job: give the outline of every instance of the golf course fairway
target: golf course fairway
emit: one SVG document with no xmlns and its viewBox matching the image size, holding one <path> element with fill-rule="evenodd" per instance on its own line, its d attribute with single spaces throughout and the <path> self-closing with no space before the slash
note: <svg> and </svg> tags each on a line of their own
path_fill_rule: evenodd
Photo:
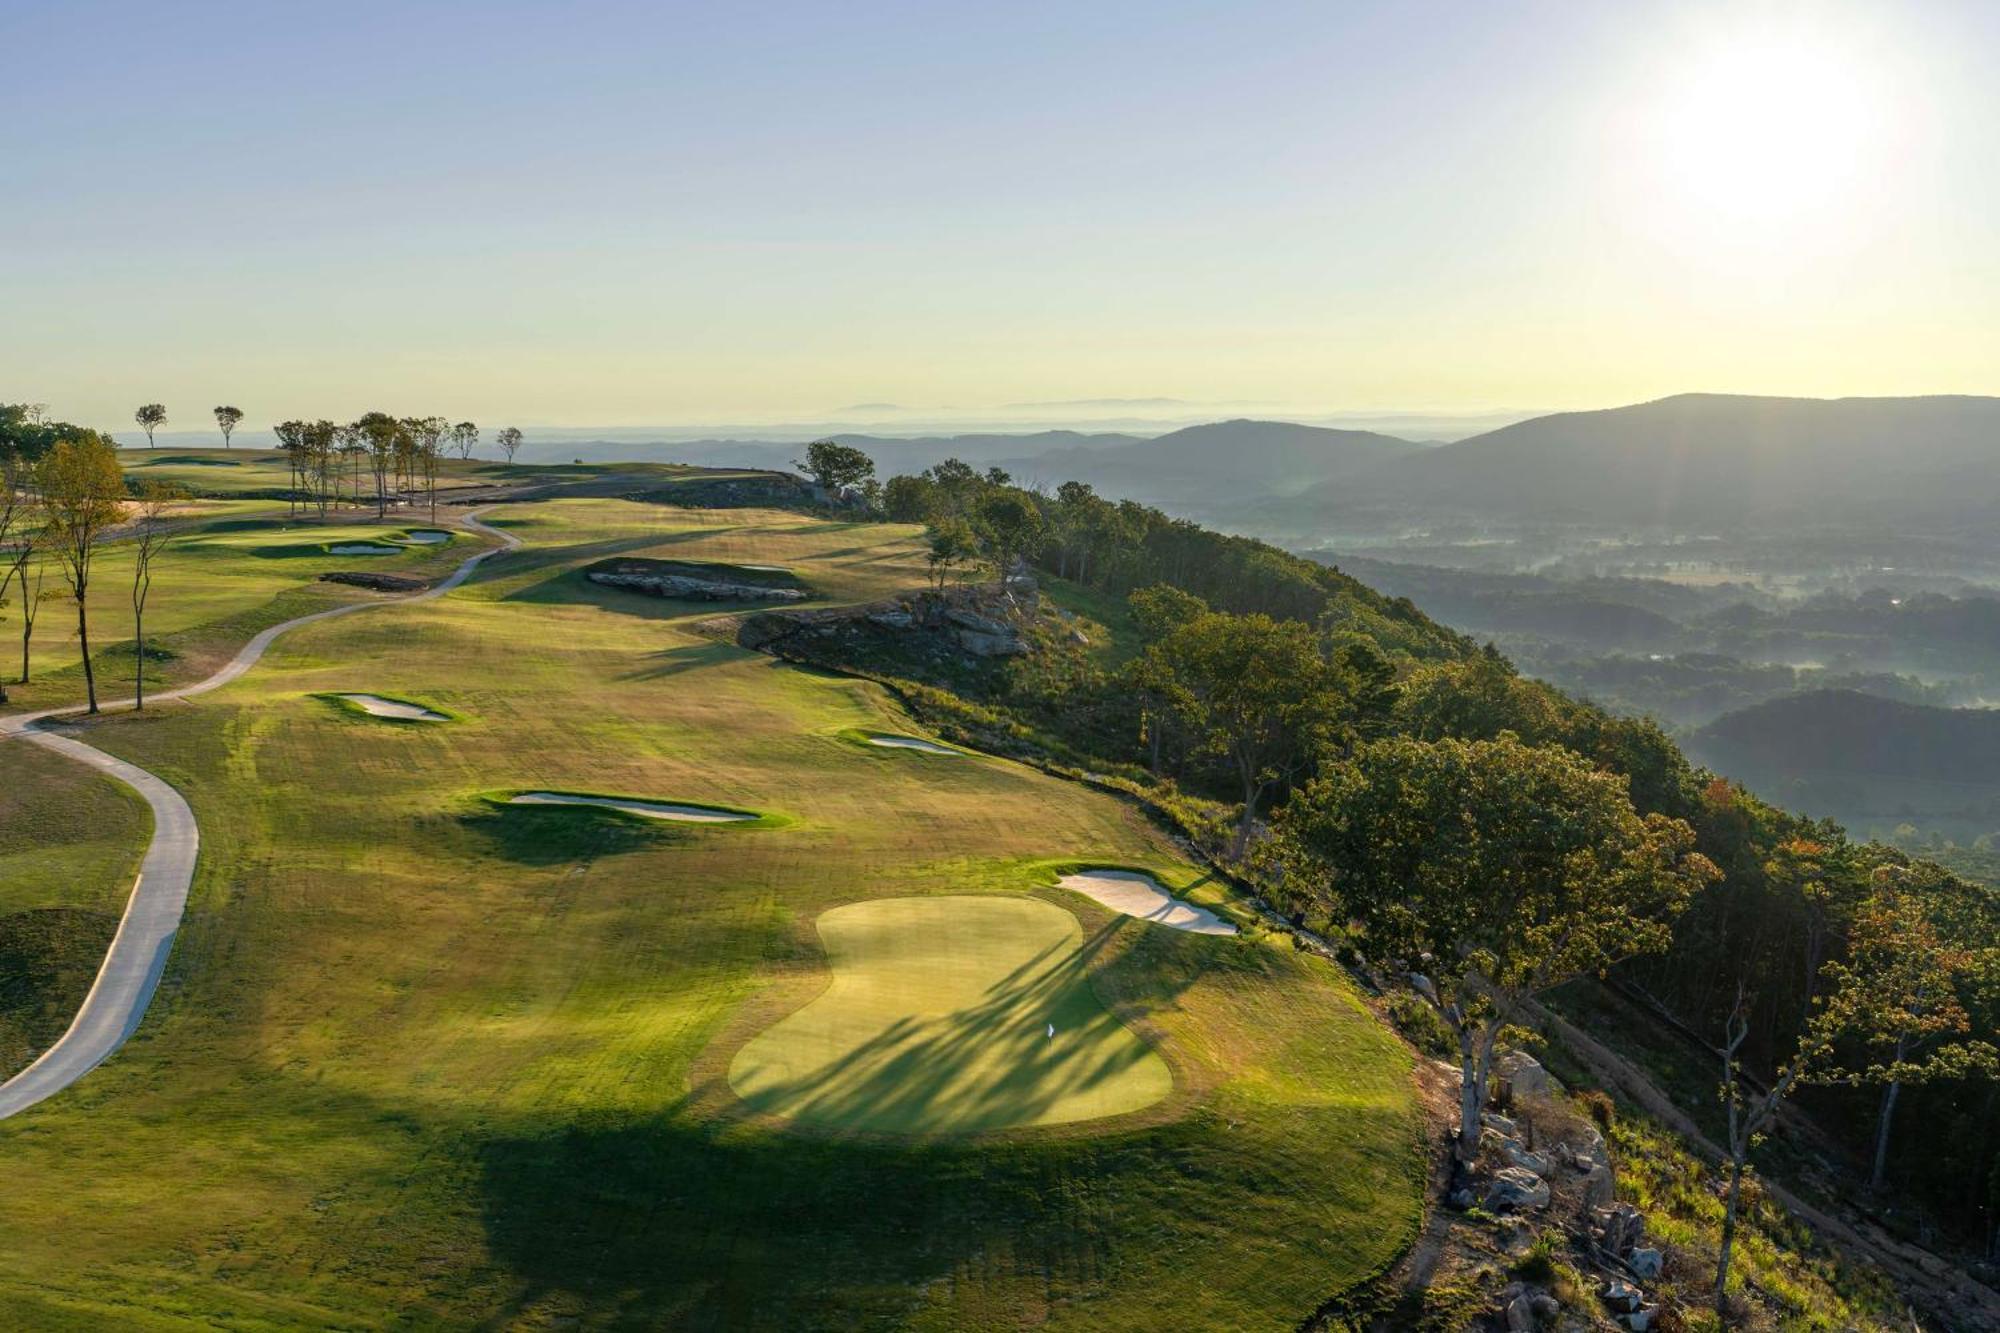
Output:
<svg viewBox="0 0 2000 1333">
<path fill-rule="evenodd" d="M 938 896 L 871 900 L 830 909 L 817 921 L 834 977 L 826 993 L 748 1043 L 730 1064 L 730 1085 L 752 1107 L 809 1125 L 887 1133 L 954 1133 L 1093 1119 L 1143 1108 L 1169 1095 L 1173 1079 L 1164 1061 L 1098 1003 L 1086 979 L 1083 934 L 1070 912 L 1034 898 Z"/>
</svg>

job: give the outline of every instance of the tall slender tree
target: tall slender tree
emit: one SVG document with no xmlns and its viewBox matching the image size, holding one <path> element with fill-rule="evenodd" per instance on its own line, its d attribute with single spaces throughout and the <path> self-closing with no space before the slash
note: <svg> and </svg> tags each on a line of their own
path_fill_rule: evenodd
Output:
<svg viewBox="0 0 2000 1333">
<path fill-rule="evenodd" d="M 453 443 L 461 460 L 469 460 L 473 449 L 477 445 L 479 438 L 479 429 L 475 423 L 468 421 L 462 421 L 453 426 L 451 433 Z"/>
<path fill-rule="evenodd" d="M 125 492 L 122 473 L 112 446 L 97 432 L 89 431 L 57 443 L 39 467 L 39 487 L 43 502 L 47 543 L 66 580 L 76 605 L 79 642 L 90 714 L 99 712 L 88 632 L 88 594 L 94 558 L 102 533 L 122 519 Z"/>
<path fill-rule="evenodd" d="M 135 711 L 144 707 L 146 642 L 144 628 L 144 614 L 151 588 L 154 560 L 171 542 L 178 533 L 165 522 L 170 508 L 187 497 L 185 489 L 168 483 L 149 481 L 144 486 L 138 503 L 137 524 L 131 543 L 133 558 L 133 579 L 131 594 L 135 631 Z"/>
<path fill-rule="evenodd" d="M 144 404 L 136 410 L 134 418 L 146 434 L 149 449 L 154 447 L 154 432 L 161 425 L 166 423 L 167 418 L 164 406 L 158 403 Z"/>
<path fill-rule="evenodd" d="M 278 423 L 273 429 L 279 448 L 287 458 L 289 467 L 287 496 L 288 514 L 296 516 L 303 499 L 300 493 L 304 486 L 308 465 L 308 423 L 297 418 Z"/>
<path fill-rule="evenodd" d="M 355 423 L 366 443 L 369 462 L 375 485 L 375 496 L 378 520 L 385 517 L 388 499 L 388 480 L 407 435 L 401 422 L 385 413 L 369 412 Z"/>
<path fill-rule="evenodd" d="M 224 441 L 226 449 L 231 447 L 231 438 L 235 429 L 245 414 L 240 408 L 232 406 L 216 406 L 213 412 Z"/>
<path fill-rule="evenodd" d="M 496 437 L 496 442 L 500 447 L 507 462 L 511 463 L 523 441 L 523 434 L 519 429 L 511 426 L 500 431 Z"/>
</svg>

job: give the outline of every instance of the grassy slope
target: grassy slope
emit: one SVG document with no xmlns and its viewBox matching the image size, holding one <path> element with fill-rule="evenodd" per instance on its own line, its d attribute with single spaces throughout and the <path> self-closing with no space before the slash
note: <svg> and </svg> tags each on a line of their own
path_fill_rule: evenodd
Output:
<svg viewBox="0 0 2000 1333">
<path fill-rule="evenodd" d="M 201 702 L 97 724 L 94 740 L 179 784 L 204 822 L 203 863 L 162 993 L 135 1042 L 74 1090 L 0 1127 L 9 1188 L 0 1192 L 0 1306 L 10 1323 L 295 1325 L 532 1323 L 559 1316 L 734 1328 L 895 1323 L 916 1327 L 1292 1327 L 1322 1299 L 1391 1259 L 1415 1225 L 1419 1169 L 1406 1058 L 1331 969 L 1267 937 L 1230 944 L 1142 925 L 1052 888 L 1051 857 L 1152 866 L 1182 888 L 1192 877 L 1157 831 L 1119 802 L 1003 762 L 934 763 L 853 743 L 852 732 L 914 729 L 875 686 L 789 667 L 686 632 L 711 611 L 596 588 L 572 571 L 610 553 L 786 564 L 833 597 L 868 597 L 918 581 L 920 558 L 904 531 L 759 513 L 700 513 L 598 500 L 523 506 L 500 514 L 531 544 L 446 600 L 326 622 L 281 641 L 262 668 Z M 1027 890 L 1061 901 L 1100 947 L 1089 980 L 1101 1002 L 1157 1044 L 1177 1078 L 1168 1100 L 1118 1121 L 935 1142 L 856 1142 L 775 1131 L 742 1113 L 724 1081 L 732 1052 L 827 984 L 817 913 L 868 897 Z M 786 814 L 781 829 L 673 828 L 578 810 L 494 809 L 479 792 L 543 786 L 666 794 Z M 336 689 L 433 700 L 464 720 L 418 729 L 343 714 L 308 696 Z"/>
<path fill-rule="evenodd" d="M 152 822 L 144 801 L 124 787 L 39 747 L 11 740 L 0 751 L 6 779 L 0 782 L 0 1070 L 9 1073 L 24 1066 L 62 1034 L 96 974 L 130 890 Z"/>
</svg>

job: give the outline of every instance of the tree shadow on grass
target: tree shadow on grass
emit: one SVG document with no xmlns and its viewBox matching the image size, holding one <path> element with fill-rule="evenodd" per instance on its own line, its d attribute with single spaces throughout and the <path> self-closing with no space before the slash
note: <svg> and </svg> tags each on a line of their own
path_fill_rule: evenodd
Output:
<svg viewBox="0 0 2000 1333">
<path fill-rule="evenodd" d="M 590 862 L 604 857 L 686 842 L 691 834 L 659 821 L 599 807 L 486 804 L 458 816 L 459 825 L 487 845 L 494 854 L 519 864 L 541 866 Z"/>
</svg>

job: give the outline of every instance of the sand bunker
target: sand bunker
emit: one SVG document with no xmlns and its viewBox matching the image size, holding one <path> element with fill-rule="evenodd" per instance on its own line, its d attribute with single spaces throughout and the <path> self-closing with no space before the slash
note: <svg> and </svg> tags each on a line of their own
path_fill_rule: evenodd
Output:
<svg viewBox="0 0 2000 1333">
<path fill-rule="evenodd" d="M 788 574 L 792 572 L 788 567 L 768 564 L 739 564 L 734 568 L 760 572 L 783 573 Z"/>
<path fill-rule="evenodd" d="M 401 720 L 422 721 L 445 721 L 450 720 L 446 714 L 419 705 L 368 694 L 347 693 L 336 696 L 357 706 L 370 715 Z"/>
<path fill-rule="evenodd" d="M 601 807 L 653 818 L 700 823 L 720 823 L 753 821 L 760 817 L 754 814 L 697 806 L 619 798 L 584 796 L 550 792 L 526 792 L 510 797 L 509 804 L 536 804 L 577 805 Z"/>
<path fill-rule="evenodd" d="M 400 553 L 397 547 L 372 544 L 346 544 L 329 547 L 330 554 L 343 555 L 392 555 Z"/>
<path fill-rule="evenodd" d="M 450 541 L 452 537 L 451 533 L 439 530 L 416 530 L 407 533 L 404 538 L 407 542 L 418 544 L 440 544 Z"/>
<path fill-rule="evenodd" d="M 1062 876 L 1058 882 L 1060 886 L 1081 893 L 1118 912 L 1184 931 L 1214 935 L 1236 935 L 1237 928 L 1206 909 L 1188 903 L 1169 894 L 1151 876 L 1136 872 L 1111 870 L 1093 870 Z"/>
<path fill-rule="evenodd" d="M 878 747 L 915 750 L 927 753 L 954 756 L 960 756 L 962 752 L 940 744 L 911 736 L 868 736 L 867 743 Z"/>
</svg>

